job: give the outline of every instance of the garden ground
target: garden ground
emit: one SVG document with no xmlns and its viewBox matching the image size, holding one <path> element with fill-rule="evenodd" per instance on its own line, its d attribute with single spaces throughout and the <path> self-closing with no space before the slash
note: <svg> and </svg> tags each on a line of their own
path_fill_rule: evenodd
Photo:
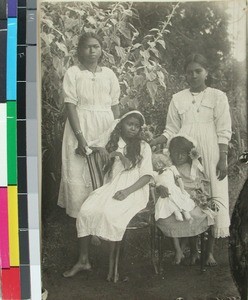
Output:
<svg viewBox="0 0 248 300">
<path fill-rule="evenodd" d="M 128 276 L 129 280 L 125 282 L 121 281 L 115 284 L 105 281 L 108 265 L 108 250 L 107 245 L 103 242 L 101 246 L 92 246 L 91 257 L 93 268 L 93 272 L 88 276 L 83 273 L 78 274 L 72 278 L 63 278 L 62 273 L 73 265 L 77 257 L 77 241 L 75 229 L 75 223 L 66 216 L 63 210 L 59 208 L 55 205 L 51 205 L 52 209 L 46 210 L 46 214 L 43 225 L 43 260 L 42 264 L 43 272 L 43 285 L 49 292 L 48 300 L 64 300 L 70 299 L 74 300 L 103 299 L 129 299 L 133 300 L 146 299 L 158 299 L 173 300 L 181 297 L 185 300 L 217 300 L 239 299 L 237 290 L 233 282 L 229 268 L 228 253 L 228 239 L 222 239 L 217 241 L 216 248 L 216 258 L 218 262 L 218 266 L 207 269 L 205 273 L 201 274 L 199 265 L 195 266 L 188 266 L 184 265 L 176 266 L 172 264 L 173 252 L 168 239 L 168 248 L 165 253 L 164 264 L 165 271 L 163 275 L 155 275 L 149 256 L 149 235 L 147 229 L 133 231 L 128 233 L 124 251 L 120 265 L 120 274 Z M 229 177 L 230 187 L 230 209 L 232 212 L 233 207 L 247 175 L 241 172 L 241 175 L 234 175 Z"/>
</svg>

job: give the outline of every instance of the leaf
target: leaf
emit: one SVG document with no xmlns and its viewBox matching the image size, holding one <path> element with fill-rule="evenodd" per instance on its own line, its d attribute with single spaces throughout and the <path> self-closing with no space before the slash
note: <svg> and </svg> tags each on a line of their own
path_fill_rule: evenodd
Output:
<svg viewBox="0 0 248 300">
<path fill-rule="evenodd" d="M 103 53 L 106 58 L 107 56 L 108 61 L 112 64 L 115 64 L 115 60 L 113 55 L 103 50 Z"/>
<path fill-rule="evenodd" d="M 41 38 L 43 39 L 47 46 L 48 46 L 53 42 L 54 36 L 53 34 L 49 33 L 50 34 L 41 33 Z"/>
<path fill-rule="evenodd" d="M 149 30 L 150 32 L 155 31 L 159 31 L 159 29 L 157 28 L 153 28 Z"/>
<path fill-rule="evenodd" d="M 58 42 L 56 42 L 56 44 L 61 51 L 62 51 L 67 55 L 68 55 L 68 51 L 66 46 L 64 46 L 66 45 Z"/>
<path fill-rule="evenodd" d="M 160 85 L 164 87 L 166 90 L 166 86 L 164 80 L 164 75 L 162 71 L 157 71 L 158 78 Z"/>
<path fill-rule="evenodd" d="M 54 56 L 53 59 L 53 65 L 56 70 L 58 70 L 61 64 L 61 62 L 60 58 L 59 58 L 56 56 Z"/>
<path fill-rule="evenodd" d="M 159 55 L 159 51 L 155 48 L 151 48 L 150 51 L 152 51 L 156 56 L 157 57 L 159 58 L 160 56 Z"/>
<path fill-rule="evenodd" d="M 45 24 L 49 27 L 53 29 L 54 28 L 53 23 L 53 21 L 49 19 L 42 19 L 41 22 Z"/>
<path fill-rule="evenodd" d="M 112 37 L 111 35 L 111 39 L 119 46 L 120 46 L 120 38 L 118 36 L 114 35 Z"/>
<path fill-rule="evenodd" d="M 120 33 L 128 39 L 130 40 L 131 38 L 131 33 L 130 31 L 126 26 L 124 22 L 120 22 L 119 24 L 119 28 L 118 29 Z"/>
<path fill-rule="evenodd" d="M 88 16 L 87 18 L 88 22 L 92 25 L 95 25 L 96 23 L 95 17 L 94 19 L 92 16 Z"/>
<path fill-rule="evenodd" d="M 115 46 L 115 49 L 118 56 L 123 60 L 125 60 L 126 56 L 125 49 L 121 47 L 117 46 Z"/>
<path fill-rule="evenodd" d="M 149 47 L 153 47 L 152 48 L 156 46 L 156 43 L 154 42 L 146 42 L 151 46 Z"/>
<path fill-rule="evenodd" d="M 151 81 L 155 80 L 157 76 L 155 76 L 157 75 L 153 72 L 148 73 L 147 71 L 146 76 L 147 80 Z"/>
<path fill-rule="evenodd" d="M 125 105 L 129 103 L 130 99 L 130 97 L 126 95 L 127 96 L 125 96 L 120 99 L 120 103 L 123 105 Z"/>
<path fill-rule="evenodd" d="M 155 101 L 155 97 L 157 93 L 157 84 L 154 82 L 147 82 L 147 88 L 153 103 L 153 105 Z"/>
<path fill-rule="evenodd" d="M 140 53 L 144 59 L 148 61 L 150 57 L 149 51 L 145 50 L 144 51 L 140 51 Z"/>
<path fill-rule="evenodd" d="M 123 13 L 131 17 L 132 17 L 133 14 L 131 10 L 127 9 L 126 11 L 125 9 Z"/>
<path fill-rule="evenodd" d="M 143 85 L 144 83 L 144 77 L 141 75 L 135 75 L 133 78 L 134 87 L 136 88 L 140 85 Z"/>
<path fill-rule="evenodd" d="M 164 40 L 158 40 L 157 43 L 161 44 L 164 49 L 166 49 Z"/>
<path fill-rule="evenodd" d="M 132 48 L 135 49 L 140 47 L 141 46 L 143 45 L 139 43 L 135 43 L 137 44 L 134 44 Z"/>
</svg>

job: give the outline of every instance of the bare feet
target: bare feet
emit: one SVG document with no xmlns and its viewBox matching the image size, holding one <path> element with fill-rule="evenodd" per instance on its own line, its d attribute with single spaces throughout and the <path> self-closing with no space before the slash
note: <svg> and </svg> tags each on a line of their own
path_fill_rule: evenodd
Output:
<svg viewBox="0 0 248 300">
<path fill-rule="evenodd" d="M 183 252 L 176 252 L 174 262 L 175 265 L 179 265 L 184 258 L 185 258 Z"/>
<path fill-rule="evenodd" d="M 91 239 L 91 244 L 96 245 L 94 246 L 99 246 L 101 244 L 101 240 L 96 236 L 92 236 Z"/>
<path fill-rule="evenodd" d="M 71 269 L 63 273 L 63 276 L 66 278 L 72 277 L 76 275 L 78 273 L 82 271 L 91 271 L 91 265 L 89 263 L 83 264 L 82 264 L 79 262 L 77 262 Z"/>
<path fill-rule="evenodd" d="M 118 273 L 116 274 L 111 274 L 109 273 L 107 277 L 107 281 L 109 282 L 113 281 L 115 283 L 119 281 L 119 274 Z"/>
<path fill-rule="evenodd" d="M 206 261 L 206 265 L 212 267 L 216 266 L 217 264 L 216 260 L 214 258 L 212 253 L 209 253 L 208 257 Z"/>
<path fill-rule="evenodd" d="M 195 266 L 200 259 L 200 256 L 198 252 L 195 252 L 191 254 L 190 257 L 189 265 L 193 266 L 194 264 Z"/>
</svg>

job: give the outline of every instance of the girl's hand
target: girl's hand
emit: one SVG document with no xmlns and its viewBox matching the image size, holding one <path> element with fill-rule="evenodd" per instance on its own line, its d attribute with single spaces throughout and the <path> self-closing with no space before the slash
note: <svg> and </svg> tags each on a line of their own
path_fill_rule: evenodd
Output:
<svg viewBox="0 0 248 300">
<path fill-rule="evenodd" d="M 218 180 L 222 180 L 226 177 L 227 173 L 227 164 L 226 157 L 221 157 L 219 160 L 219 161 L 216 168 L 216 173 Z"/>
<path fill-rule="evenodd" d="M 86 151 L 87 143 L 81 142 L 83 143 L 78 143 L 78 147 L 75 151 L 75 153 L 79 155 L 84 156 L 86 155 Z"/>
<path fill-rule="evenodd" d="M 130 193 L 129 193 L 128 189 L 124 189 L 124 190 L 117 191 L 113 197 L 115 200 L 121 201 L 125 199 Z"/>
<path fill-rule="evenodd" d="M 170 194 L 168 188 L 164 186 L 160 185 L 156 187 L 156 189 L 158 192 L 161 198 L 164 198 L 169 197 Z"/>
<path fill-rule="evenodd" d="M 105 148 L 101 147 L 99 147 L 98 150 L 99 154 L 103 161 L 103 162 L 105 165 L 109 162 L 110 156 L 108 152 Z"/>
</svg>

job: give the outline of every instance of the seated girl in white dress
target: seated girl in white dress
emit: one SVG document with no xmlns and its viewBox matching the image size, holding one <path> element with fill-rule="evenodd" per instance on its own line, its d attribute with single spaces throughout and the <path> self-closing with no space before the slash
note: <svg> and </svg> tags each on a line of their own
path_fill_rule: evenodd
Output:
<svg viewBox="0 0 248 300">
<path fill-rule="evenodd" d="M 200 189 L 205 190 L 203 182 L 208 182 L 199 159 L 199 154 L 196 149 L 196 141 L 185 135 L 176 135 L 169 141 L 168 146 L 171 160 L 177 173 L 182 181 L 185 189 L 187 193 L 187 197 L 180 198 L 183 206 L 183 199 L 185 199 L 185 204 L 188 213 L 192 218 L 189 223 L 186 219 L 181 222 L 175 222 L 175 218 L 171 217 L 173 208 L 172 204 L 178 197 L 174 195 L 173 199 L 169 202 L 167 198 L 160 198 L 155 207 L 155 218 L 157 222 L 157 225 L 164 234 L 173 238 L 173 242 L 175 249 L 175 264 L 180 264 L 184 257 L 183 248 L 178 238 L 185 237 L 190 237 L 190 243 L 191 253 L 190 264 L 194 264 L 198 257 L 197 239 L 196 236 L 205 231 L 208 227 L 214 223 L 214 213 L 207 207 L 203 209 L 195 205 L 195 200 L 193 196 L 196 190 Z M 166 185 L 160 181 L 156 184 L 163 187 L 170 192 L 170 186 L 167 179 Z"/>
<path fill-rule="evenodd" d="M 97 236 L 105 240 L 112 242 L 121 241 L 125 232 L 127 226 L 130 221 L 138 212 L 146 207 L 149 199 L 149 182 L 153 175 L 151 153 L 150 146 L 142 138 L 142 127 L 145 122 L 143 115 L 138 111 L 130 111 L 121 117 L 111 134 L 109 139 L 103 138 L 102 144 L 106 145 L 105 150 L 109 157 L 108 163 L 105 166 L 105 174 L 104 185 L 92 192 L 83 204 L 78 215 L 76 224 L 79 241 L 79 258 L 75 265 L 68 271 L 63 274 L 66 277 L 71 277 L 81 271 L 90 270 L 91 268 L 88 251 L 90 238 L 91 235 Z M 108 279 L 111 280 L 112 274 L 108 274 Z"/>
<path fill-rule="evenodd" d="M 162 185 L 168 189 L 169 196 L 165 198 L 159 197 L 159 198 L 156 204 L 155 213 L 155 219 L 157 220 L 160 218 L 164 219 L 174 214 L 177 221 L 181 221 L 185 220 L 192 221 L 192 217 L 189 213 L 195 206 L 194 201 L 190 198 L 189 194 L 185 191 L 183 182 L 178 171 L 171 161 L 168 152 L 161 154 L 154 154 L 152 157 L 153 167 L 156 172 L 157 170 L 155 177 L 154 177 L 156 185 Z"/>
</svg>

